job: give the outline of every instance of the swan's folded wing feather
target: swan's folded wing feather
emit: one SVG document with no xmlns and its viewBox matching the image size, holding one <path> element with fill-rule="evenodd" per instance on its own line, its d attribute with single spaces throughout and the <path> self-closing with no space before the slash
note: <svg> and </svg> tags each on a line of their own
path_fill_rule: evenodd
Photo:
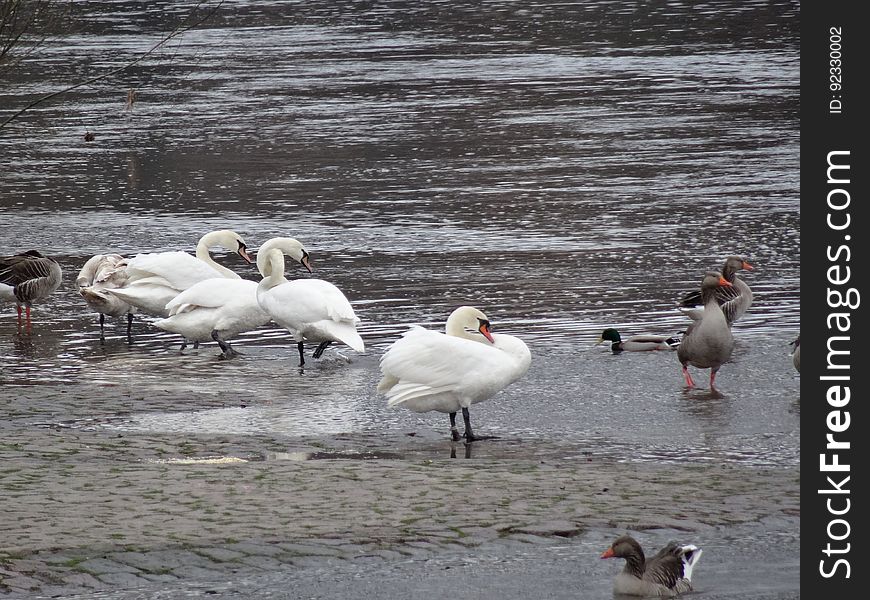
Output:
<svg viewBox="0 0 870 600">
<path fill-rule="evenodd" d="M 234 302 L 245 302 L 257 305 L 256 295 L 257 283 L 249 280 L 240 280 L 219 277 L 203 280 L 196 283 L 180 293 L 167 303 L 166 309 L 170 311 L 170 315 L 185 311 L 195 306 L 210 308 L 218 308 Z"/>
<path fill-rule="evenodd" d="M 220 273 L 201 260 L 182 251 L 157 253 L 140 254 L 129 260 L 127 266 L 127 271 L 130 283 L 154 276 L 162 278 L 168 286 L 179 290 L 183 290 L 200 281 L 207 279 L 221 277 Z"/>
<path fill-rule="evenodd" d="M 399 381 L 385 392 L 389 399 L 397 388 L 404 391 L 410 388 L 400 386 L 417 386 L 421 391 L 424 386 L 429 388 L 431 394 L 459 390 L 470 397 L 494 392 L 503 387 L 505 369 L 512 363 L 505 353 L 491 345 L 451 336 L 414 326 L 390 347 L 380 360 L 381 370 L 385 377 L 390 376 Z"/>
</svg>

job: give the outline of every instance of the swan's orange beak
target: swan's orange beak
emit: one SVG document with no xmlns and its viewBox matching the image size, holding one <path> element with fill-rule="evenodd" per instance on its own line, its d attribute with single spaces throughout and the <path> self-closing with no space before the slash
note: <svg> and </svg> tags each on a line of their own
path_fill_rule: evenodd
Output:
<svg viewBox="0 0 870 600">
<path fill-rule="evenodd" d="M 733 284 L 731 283 L 722 276 L 720 274 L 718 285 L 721 286 L 729 287 L 733 287 Z"/>
<path fill-rule="evenodd" d="M 302 265 L 306 268 L 309 273 L 313 273 L 313 270 L 310 263 L 310 259 L 308 255 L 306 254 L 305 253 L 300 261 Z"/>
<path fill-rule="evenodd" d="M 246 262 L 250 264 L 255 262 L 255 261 L 251 259 L 246 250 L 246 246 L 240 245 L 238 250 L 237 252 Z"/>
<path fill-rule="evenodd" d="M 479 328 L 480 333 L 491 343 L 495 344 L 495 341 L 491 333 L 490 324 L 487 322 L 482 322 Z"/>
<path fill-rule="evenodd" d="M 606 558 L 610 558 L 614 557 L 614 553 L 612 548 L 607 549 L 604 553 L 603 552 L 600 558 L 604 559 Z"/>
<path fill-rule="evenodd" d="M 747 270 L 753 270 L 753 266 L 747 262 L 745 261 L 743 261 L 742 265 L 742 269 Z"/>
</svg>

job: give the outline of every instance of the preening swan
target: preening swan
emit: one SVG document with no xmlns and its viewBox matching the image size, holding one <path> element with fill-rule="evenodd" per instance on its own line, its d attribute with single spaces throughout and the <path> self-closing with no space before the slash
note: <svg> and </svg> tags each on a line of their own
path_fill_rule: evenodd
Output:
<svg viewBox="0 0 870 600">
<path fill-rule="evenodd" d="M 290 331 L 297 344 L 300 360 L 300 366 L 304 365 L 304 341 L 319 343 L 313 358 L 319 358 L 328 345 L 336 341 L 342 342 L 358 352 L 364 352 L 364 342 L 355 329 L 359 321 L 346 297 L 337 287 L 330 283 L 319 279 L 303 279 L 288 281 L 284 275 L 285 262 L 284 253 L 308 267 L 308 254 L 299 242 L 291 238 L 276 238 L 268 251 L 261 250 L 257 255 L 257 264 L 263 278 L 257 287 L 257 300 L 260 306 L 276 323 Z"/>
<path fill-rule="evenodd" d="M 18 315 L 18 328 L 21 328 L 22 305 L 25 307 L 26 321 L 26 329 L 31 329 L 31 307 L 33 303 L 41 301 L 59 288 L 62 280 L 62 269 L 56 260 L 45 256 L 35 250 L 30 250 L 16 255 L 0 257 L 0 299 L 15 301 Z"/>
<path fill-rule="evenodd" d="M 132 314 L 135 309 L 130 304 L 111 294 L 107 290 L 116 289 L 124 286 L 128 279 L 126 268 L 128 261 L 118 254 L 98 254 L 89 259 L 81 269 L 76 280 L 79 293 L 90 307 L 99 314 L 100 330 L 100 340 L 104 339 L 104 326 L 105 314 L 114 317 L 127 316 L 127 334 L 129 339 L 131 332 Z"/>
<path fill-rule="evenodd" d="M 530 366 L 531 354 L 525 343 L 517 337 L 501 334 L 492 334 L 490 322 L 484 313 L 474 307 L 464 306 L 453 311 L 446 323 L 446 334 L 414 326 L 387 350 L 380 360 L 380 368 L 383 376 L 376 390 L 385 395 L 389 406 L 401 405 L 415 412 L 437 411 L 449 413 L 452 438 L 458 441 L 461 437 L 456 426 L 456 412 L 462 411 L 465 428 L 464 436 L 469 442 L 479 438 L 473 434 L 470 422 L 469 408 L 472 404 L 487 400 L 525 374 Z"/>
<path fill-rule="evenodd" d="M 600 558 L 623 558 L 626 562 L 624 569 L 615 579 L 613 593 L 640 596 L 672 597 L 692 590 L 691 580 L 693 569 L 704 551 L 692 544 L 681 545 L 675 542 L 671 542 L 651 558 L 646 559 L 640 544 L 631 536 L 625 535 L 616 539 L 608 550 L 602 554 Z"/>
<path fill-rule="evenodd" d="M 201 238 L 196 249 L 196 258 L 182 251 L 140 254 L 129 260 L 127 267 L 128 280 L 124 287 L 112 290 L 109 293 L 151 315 L 165 317 L 170 316 L 166 305 L 181 292 L 200 281 L 217 277 L 240 279 L 239 275 L 215 262 L 209 254 L 209 247 L 220 246 L 239 255 L 249 263 L 253 262 L 247 254 L 244 240 L 235 232 L 228 230 L 211 231 Z"/>
<path fill-rule="evenodd" d="M 170 316 L 153 323 L 158 328 L 179 334 L 188 340 L 198 342 L 213 340 L 221 347 L 223 358 L 230 358 L 236 355 L 228 341 L 246 331 L 252 330 L 270 321 L 270 315 L 261 308 L 257 300 L 257 282 L 246 280 L 219 277 L 200 281 L 179 294 L 166 305 Z M 288 247 L 290 238 L 273 238 L 262 245 L 258 252 L 262 253 L 280 245 Z M 311 272 L 307 255 L 301 245 L 296 242 L 302 254 L 298 254 L 300 264 Z"/>
<path fill-rule="evenodd" d="M 677 354 L 687 386 L 694 387 L 694 382 L 687 368 L 689 364 L 699 368 L 711 368 L 710 387 L 713 391 L 716 374 L 721 366 L 730 359 L 734 344 L 732 333 L 724 311 L 729 310 L 729 304 L 720 305 L 717 299 L 717 289 L 721 286 L 729 287 L 733 285 L 720 274 L 712 271 L 706 273 L 701 286 L 702 300 L 705 307 L 700 311 L 693 311 L 693 321 L 688 327 L 680 345 L 677 350 Z M 740 302 L 739 297 L 732 300 L 732 302 Z"/>
</svg>

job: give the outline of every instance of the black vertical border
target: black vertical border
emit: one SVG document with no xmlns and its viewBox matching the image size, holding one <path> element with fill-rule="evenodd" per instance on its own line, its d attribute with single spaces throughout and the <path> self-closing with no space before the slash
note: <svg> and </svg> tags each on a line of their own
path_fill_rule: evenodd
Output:
<svg viewBox="0 0 870 600">
<path fill-rule="evenodd" d="M 865 405 L 870 339 L 866 334 L 863 303 L 870 303 L 865 281 L 870 261 L 866 257 L 870 232 L 870 218 L 866 209 L 868 168 L 866 137 L 870 134 L 867 116 L 870 106 L 865 81 L 870 75 L 870 23 L 858 13 L 863 2 L 815 2 L 801 4 L 801 117 L 801 368 L 801 589 L 806 598 L 864 598 L 868 547 L 865 512 L 870 509 L 865 491 L 870 431 Z M 839 301 L 828 290 L 847 294 L 851 287 L 862 295 L 856 307 L 830 305 Z M 849 471 L 822 471 L 821 454 L 830 465 L 836 453 L 839 464 L 849 464 Z M 843 402 L 846 386 L 851 394 L 848 404 L 833 407 L 827 398 L 832 386 L 842 386 L 832 394 Z M 849 152 L 830 157 L 838 165 L 848 164 L 850 168 L 831 171 L 835 184 L 827 180 L 830 152 Z M 849 442 L 849 449 L 827 449 L 829 432 L 837 442 Z M 829 347 L 848 350 L 850 354 L 829 355 Z M 847 411 L 849 423 L 844 431 L 832 432 L 829 425 L 843 430 Z M 849 317 L 831 320 L 831 313 L 847 313 Z M 828 279 L 843 280 L 849 267 L 849 281 L 837 284 Z M 832 375 L 847 377 L 840 381 L 822 379 Z M 841 368 L 829 368 L 829 357 Z M 848 325 L 848 332 L 837 329 Z"/>
</svg>

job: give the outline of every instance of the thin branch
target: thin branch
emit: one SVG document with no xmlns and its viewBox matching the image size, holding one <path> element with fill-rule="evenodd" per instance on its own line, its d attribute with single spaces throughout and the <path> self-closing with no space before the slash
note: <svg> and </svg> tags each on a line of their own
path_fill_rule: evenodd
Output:
<svg viewBox="0 0 870 600">
<path fill-rule="evenodd" d="M 216 13 L 224 1 L 220 0 L 216 6 L 200 19 L 189 25 L 181 25 L 168 34 L 143 54 L 127 64 L 95 77 L 89 79 L 39 98 L 13 114 L 0 124 L 0 130 L 8 124 L 29 110 L 42 103 L 55 97 L 115 75 L 135 65 L 143 60 L 172 39 L 200 25 Z M 192 16 L 206 0 L 201 0 L 194 8 L 189 15 Z"/>
</svg>

